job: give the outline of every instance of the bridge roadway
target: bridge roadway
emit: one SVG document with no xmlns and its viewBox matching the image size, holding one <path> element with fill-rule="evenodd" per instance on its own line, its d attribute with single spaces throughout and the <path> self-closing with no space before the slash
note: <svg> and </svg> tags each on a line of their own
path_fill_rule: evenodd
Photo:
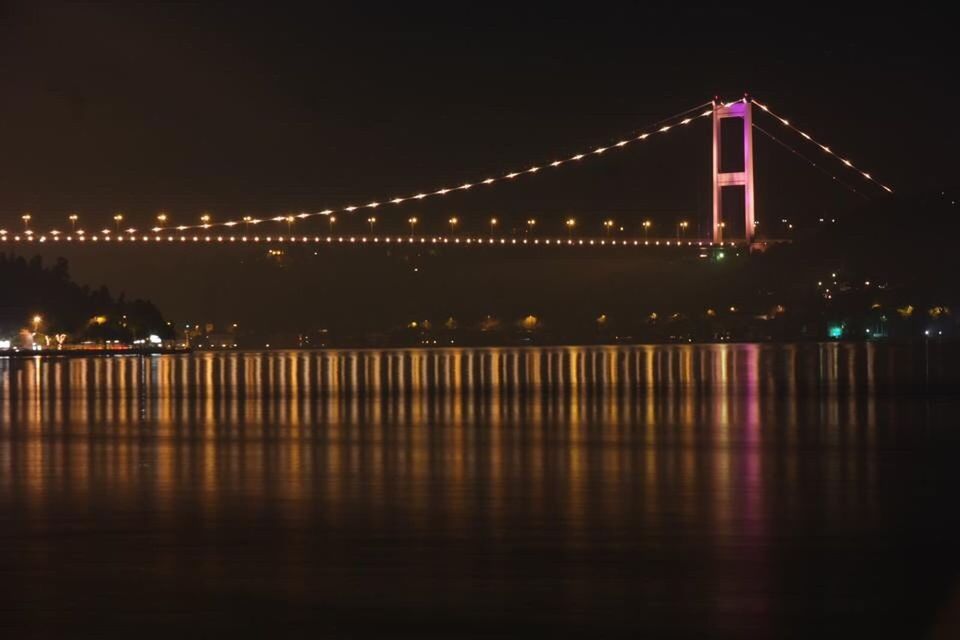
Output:
<svg viewBox="0 0 960 640">
<path fill-rule="evenodd" d="M 703 239 L 643 238 L 607 236 L 599 237 L 577 237 L 450 235 L 439 236 L 417 235 L 263 235 L 183 234 L 160 235 L 152 234 L 60 234 L 0 234 L 0 248 L 6 245 L 32 245 L 63 244 L 97 246 L 112 245 L 248 245 L 255 244 L 375 246 L 419 245 L 506 246 L 527 247 L 536 246 L 577 247 L 634 247 L 713 248 L 746 246 L 746 240 L 715 242 Z M 769 240 L 764 243 L 778 243 L 784 240 Z"/>
</svg>

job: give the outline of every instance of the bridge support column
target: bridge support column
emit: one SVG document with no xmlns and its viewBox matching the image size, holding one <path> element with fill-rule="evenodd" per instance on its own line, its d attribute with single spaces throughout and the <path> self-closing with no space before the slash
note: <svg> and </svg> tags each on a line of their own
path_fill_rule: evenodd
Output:
<svg viewBox="0 0 960 640">
<path fill-rule="evenodd" d="M 752 116 L 750 100 L 746 98 L 726 105 L 717 99 L 714 100 L 713 111 L 713 215 L 712 238 L 714 242 L 722 242 L 724 238 L 724 229 L 722 192 L 724 187 L 735 186 L 744 186 L 745 238 L 748 244 L 752 242 L 755 234 L 755 211 L 753 157 Z M 743 122 L 743 171 L 721 172 L 722 141 L 721 132 L 721 121 L 728 118 L 741 118 Z"/>
</svg>

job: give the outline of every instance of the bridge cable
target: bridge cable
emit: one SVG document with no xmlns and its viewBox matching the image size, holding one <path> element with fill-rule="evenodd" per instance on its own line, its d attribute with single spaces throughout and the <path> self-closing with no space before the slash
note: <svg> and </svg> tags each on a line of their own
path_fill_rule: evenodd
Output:
<svg viewBox="0 0 960 640">
<path fill-rule="evenodd" d="M 384 205 L 398 205 L 410 201 L 417 201 L 450 193 L 512 180 L 527 175 L 531 175 L 548 168 L 557 168 L 563 165 L 570 164 L 642 141 L 656 134 L 666 133 L 676 127 L 684 126 L 696 120 L 709 116 L 713 113 L 713 109 L 700 110 L 713 104 L 707 102 L 663 119 L 649 126 L 644 130 L 637 129 L 627 137 L 612 143 L 538 165 L 493 176 L 474 182 L 464 183 L 458 186 L 444 187 L 405 196 L 398 196 L 380 201 L 373 201 L 360 205 L 349 205 L 337 208 L 330 208 L 315 212 L 302 212 L 294 215 L 278 216 L 261 219 L 249 217 L 219 222 L 165 227 L 161 226 L 154 227 L 150 230 L 155 233 L 167 231 L 182 231 L 190 229 L 207 229 L 213 227 L 231 227 L 243 224 L 258 224 L 265 221 L 284 222 L 320 216 L 328 217 L 338 213 L 351 213 L 363 209 L 375 210 Z"/>
<path fill-rule="evenodd" d="M 843 157 L 835 152 L 828 146 L 821 143 L 805 132 L 793 125 L 790 121 L 774 112 L 767 106 L 751 98 L 751 103 L 755 105 L 781 123 L 781 124 L 799 134 L 805 139 L 819 147 L 822 151 L 838 160 L 848 167 L 859 173 L 865 179 L 877 185 L 889 193 L 893 193 L 893 189 L 886 185 L 880 182 L 868 173 L 857 167 L 848 159 Z"/>
<path fill-rule="evenodd" d="M 753 128 L 762 133 L 776 143 L 780 145 L 787 150 L 839 184 L 865 200 L 869 200 L 869 197 L 859 191 L 848 183 L 840 179 L 829 171 L 812 160 L 808 158 L 792 147 L 758 125 L 754 123 Z"/>
</svg>

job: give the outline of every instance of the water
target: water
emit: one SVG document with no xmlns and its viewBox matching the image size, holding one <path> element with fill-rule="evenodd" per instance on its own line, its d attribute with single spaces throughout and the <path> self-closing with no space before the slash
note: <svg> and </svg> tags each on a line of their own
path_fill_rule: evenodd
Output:
<svg viewBox="0 0 960 640">
<path fill-rule="evenodd" d="M 954 637 L 960 628 L 959 406 L 955 360 L 942 346 L 910 350 L 869 345 L 724 346 L 279 352 L 61 360 L 0 360 L 0 635 L 7 637 L 230 635 L 258 637 L 449 637 L 504 636 L 798 637 L 885 632 L 903 637 Z"/>
</svg>

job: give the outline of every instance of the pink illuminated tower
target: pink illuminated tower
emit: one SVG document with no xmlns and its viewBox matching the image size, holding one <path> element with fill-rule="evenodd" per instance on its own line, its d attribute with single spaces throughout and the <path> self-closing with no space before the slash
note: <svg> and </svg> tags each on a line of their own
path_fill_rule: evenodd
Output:
<svg viewBox="0 0 960 640">
<path fill-rule="evenodd" d="M 753 159 L 752 120 L 751 105 L 749 98 L 745 97 L 735 102 L 725 104 L 715 97 L 713 109 L 713 224 L 712 237 L 714 242 L 722 242 L 724 238 L 722 191 L 724 187 L 743 186 L 745 219 L 745 238 L 748 244 L 752 242 L 755 234 L 755 211 Z M 743 148 L 744 158 L 742 171 L 732 172 L 721 172 L 720 162 L 722 145 L 721 132 L 721 121 L 727 118 L 741 118 L 743 122 Z"/>
</svg>

